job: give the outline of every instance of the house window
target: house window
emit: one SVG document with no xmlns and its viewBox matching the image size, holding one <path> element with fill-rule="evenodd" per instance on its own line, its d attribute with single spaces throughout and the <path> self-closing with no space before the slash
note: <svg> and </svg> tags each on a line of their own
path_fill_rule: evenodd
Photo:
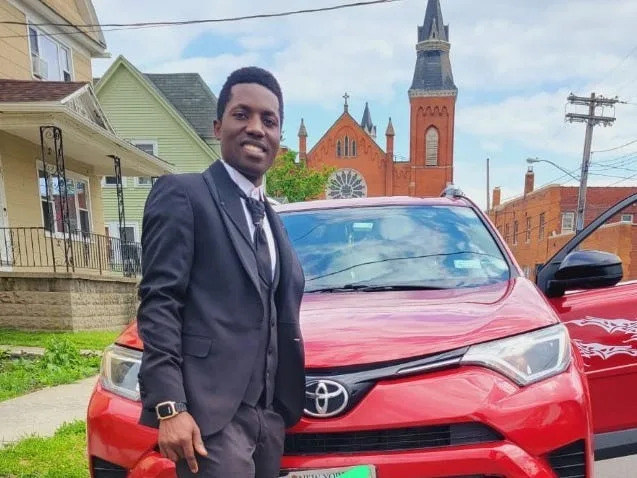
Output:
<svg viewBox="0 0 637 478">
<path fill-rule="evenodd" d="M 356 142 L 355 140 L 352 140 L 351 149 L 352 150 L 351 153 L 352 153 L 351 156 L 355 157 L 357 155 Z"/>
<path fill-rule="evenodd" d="M 524 275 L 526 278 L 530 278 L 530 266 L 524 266 L 522 267 Z"/>
<path fill-rule="evenodd" d="M 633 214 L 622 214 L 621 217 L 621 222 L 633 223 Z"/>
<path fill-rule="evenodd" d="M 575 228 L 575 212 L 562 212 L 561 232 L 564 233 L 573 232 Z"/>
<path fill-rule="evenodd" d="M 505 223 L 505 242 L 508 243 L 509 243 L 509 236 L 510 230 L 508 222 L 506 225 Z"/>
<path fill-rule="evenodd" d="M 514 221 L 513 228 L 513 244 L 516 245 L 517 245 L 518 226 L 518 221 Z"/>
<path fill-rule="evenodd" d="M 431 126 L 426 134 L 426 151 L 425 166 L 438 166 L 438 148 L 439 138 L 437 130 Z"/>
<path fill-rule="evenodd" d="M 527 217 L 526 220 L 526 241 L 528 244 L 531 240 L 531 217 Z"/>
<path fill-rule="evenodd" d="M 117 185 L 117 180 L 116 176 L 105 176 L 102 182 L 102 186 L 109 188 L 115 188 Z M 125 187 L 126 185 L 126 178 L 122 176 L 122 186 Z"/>
<path fill-rule="evenodd" d="M 349 137 L 347 136 L 345 136 L 344 145 L 344 156 L 347 157 L 349 156 Z"/>
<path fill-rule="evenodd" d="M 340 139 L 338 140 L 337 141 L 337 156 L 340 157 L 342 156 L 342 144 Z"/>
<path fill-rule="evenodd" d="M 545 230 L 545 213 L 541 213 L 539 219 L 539 227 L 538 236 L 539 240 L 544 238 Z"/>
<path fill-rule="evenodd" d="M 68 205 L 70 228 L 73 233 L 78 232 L 91 233 L 89 188 L 87 179 L 71 172 L 66 171 L 66 204 Z M 63 233 L 62 209 L 65 200 L 63 196 L 63 181 L 55 175 L 49 175 L 48 182 L 48 197 L 46 179 L 44 171 L 40 163 L 38 170 L 40 198 L 43 217 L 43 223 L 46 230 L 52 233 Z"/>
<path fill-rule="evenodd" d="M 149 140 L 132 140 L 131 144 L 136 145 L 135 146 L 148 154 L 155 156 L 157 155 L 157 142 Z M 152 177 L 135 177 L 135 186 L 149 187 L 152 186 Z"/>
<path fill-rule="evenodd" d="M 34 77 L 42 80 L 55 81 L 72 81 L 71 53 L 69 49 L 62 45 L 33 26 L 28 26 L 32 71 Z"/>
</svg>

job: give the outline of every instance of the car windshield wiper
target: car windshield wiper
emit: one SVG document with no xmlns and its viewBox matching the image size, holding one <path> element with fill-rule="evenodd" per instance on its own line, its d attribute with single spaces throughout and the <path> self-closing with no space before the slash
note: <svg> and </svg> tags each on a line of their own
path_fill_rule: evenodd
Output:
<svg viewBox="0 0 637 478">
<path fill-rule="evenodd" d="M 324 292 L 328 293 L 341 292 L 350 292 L 357 291 L 368 292 L 391 291 L 424 290 L 444 290 L 449 288 L 443 287 L 412 284 L 383 284 L 361 283 L 354 283 L 336 287 L 331 287 L 311 289 L 304 291 L 307 293 Z"/>
</svg>

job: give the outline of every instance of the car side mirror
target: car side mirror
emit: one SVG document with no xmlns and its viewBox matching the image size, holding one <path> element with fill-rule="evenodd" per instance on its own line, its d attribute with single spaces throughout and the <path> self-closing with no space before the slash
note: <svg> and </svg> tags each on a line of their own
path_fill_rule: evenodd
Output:
<svg viewBox="0 0 637 478">
<path fill-rule="evenodd" d="M 557 297 L 563 295 L 566 290 L 583 289 L 593 289 L 612 286 L 618 283 L 623 277 L 622 263 L 620 258 L 614 254 L 601 251 L 581 250 L 583 251 L 574 251 L 567 255 L 555 273 L 554 279 L 549 281 L 547 295 L 551 297 Z"/>
</svg>

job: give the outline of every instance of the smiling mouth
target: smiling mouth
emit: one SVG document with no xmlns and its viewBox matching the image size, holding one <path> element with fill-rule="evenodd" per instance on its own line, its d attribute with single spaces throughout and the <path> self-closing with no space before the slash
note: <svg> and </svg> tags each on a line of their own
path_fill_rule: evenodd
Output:
<svg viewBox="0 0 637 478">
<path fill-rule="evenodd" d="M 248 153 L 261 155 L 261 154 L 265 153 L 265 148 L 262 147 L 257 145 L 248 143 L 244 143 L 242 146 L 244 150 Z"/>
</svg>

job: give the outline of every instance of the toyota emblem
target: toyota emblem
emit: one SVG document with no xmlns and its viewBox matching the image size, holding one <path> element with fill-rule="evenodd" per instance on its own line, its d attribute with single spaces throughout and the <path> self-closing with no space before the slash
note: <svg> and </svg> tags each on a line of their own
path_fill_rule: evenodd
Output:
<svg viewBox="0 0 637 478">
<path fill-rule="evenodd" d="M 305 414 L 312 417 L 325 418 L 332 417 L 338 415 L 347 407 L 349 399 L 349 394 L 346 388 L 340 383 L 330 380 L 316 380 L 308 381 L 305 390 Z"/>
</svg>

